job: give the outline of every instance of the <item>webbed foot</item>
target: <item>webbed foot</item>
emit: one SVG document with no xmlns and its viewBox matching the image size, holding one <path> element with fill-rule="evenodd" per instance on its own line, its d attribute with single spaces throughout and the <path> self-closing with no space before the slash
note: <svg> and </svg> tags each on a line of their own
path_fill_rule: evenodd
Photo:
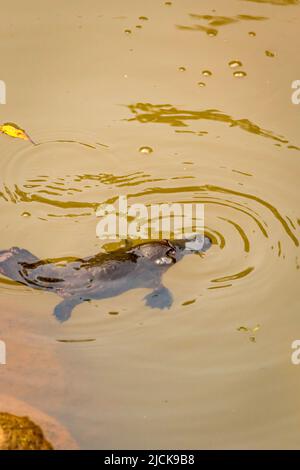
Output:
<svg viewBox="0 0 300 470">
<path fill-rule="evenodd" d="M 78 305 L 83 302 L 83 300 L 77 297 L 73 298 L 71 297 L 64 300 L 55 307 L 54 311 L 54 315 L 58 321 L 62 323 L 70 319 L 73 309 Z"/>
<path fill-rule="evenodd" d="M 166 287 L 162 286 L 153 291 L 144 298 L 145 302 L 146 300 L 146 305 L 152 308 L 165 309 L 169 309 L 171 306 L 173 302 L 173 297 L 171 293 Z"/>
</svg>

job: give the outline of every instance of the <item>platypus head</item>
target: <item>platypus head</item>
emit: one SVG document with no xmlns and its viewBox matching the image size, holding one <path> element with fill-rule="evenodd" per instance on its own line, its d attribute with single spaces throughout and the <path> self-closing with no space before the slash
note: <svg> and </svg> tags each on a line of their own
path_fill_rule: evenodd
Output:
<svg viewBox="0 0 300 470">
<path fill-rule="evenodd" d="M 176 260 L 181 259 L 184 255 L 189 254 L 198 254 L 206 251 L 210 248 L 212 244 L 212 240 L 208 236 L 201 234 L 195 234 L 186 237 L 186 238 L 179 240 L 175 240 L 171 242 L 176 250 Z"/>
<path fill-rule="evenodd" d="M 149 243 L 139 246 L 140 253 L 145 257 L 152 260 L 157 264 L 166 265 L 174 263 L 178 261 L 187 254 L 197 254 L 207 251 L 211 247 L 212 243 L 211 239 L 208 236 L 200 234 L 195 234 L 179 240 L 163 240 L 159 242 Z"/>
<path fill-rule="evenodd" d="M 137 254 L 139 259 L 147 259 L 157 265 L 166 266 L 175 263 L 187 254 L 200 253 L 207 251 L 211 247 L 212 243 L 211 239 L 205 235 L 195 234 L 180 240 L 165 240 L 149 242 L 137 246 L 131 251 Z"/>
</svg>

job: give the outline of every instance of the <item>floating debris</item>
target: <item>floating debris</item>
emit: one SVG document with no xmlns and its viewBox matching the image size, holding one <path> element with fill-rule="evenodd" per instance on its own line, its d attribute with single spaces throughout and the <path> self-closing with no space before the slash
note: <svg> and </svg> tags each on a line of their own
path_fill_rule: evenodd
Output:
<svg viewBox="0 0 300 470">
<path fill-rule="evenodd" d="M 247 333 L 251 336 L 249 336 L 249 341 L 255 343 L 256 341 L 256 337 L 255 335 L 257 332 L 261 327 L 258 323 L 254 328 L 247 327 L 245 326 L 241 326 L 237 328 L 237 331 Z"/>
<path fill-rule="evenodd" d="M 145 16 L 141 16 L 140 15 L 139 20 L 145 21 L 149 20 L 149 18 Z"/>
<path fill-rule="evenodd" d="M 0 132 L 1 132 L 11 137 L 16 138 L 17 138 L 29 141 L 34 144 L 35 144 L 25 131 L 18 126 L 17 124 L 12 123 L 8 122 L 10 123 L 5 123 L 2 125 L 0 125 Z"/>
<path fill-rule="evenodd" d="M 117 311 L 111 311 L 107 313 L 110 315 L 119 315 L 119 312 Z"/>
<path fill-rule="evenodd" d="M 129 29 L 126 29 L 124 30 L 125 34 L 129 35 L 133 32 Z"/>
<path fill-rule="evenodd" d="M 182 66 L 177 68 L 179 69 L 178 70 L 181 72 L 185 72 L 186 70 L 186 68 Z"/>
<path fill-rule="evenodd" d="M 275 53 L 272 52 L 268 50 L 266 50 L 265 53 L 266 56 L 271 58 L 275 57 Z"/>
</svg>

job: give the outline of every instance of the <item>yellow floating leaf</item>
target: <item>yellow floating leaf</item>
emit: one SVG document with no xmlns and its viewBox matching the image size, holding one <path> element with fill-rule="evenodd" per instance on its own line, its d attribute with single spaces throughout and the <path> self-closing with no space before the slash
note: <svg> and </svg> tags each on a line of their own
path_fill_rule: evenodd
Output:
<svg viewBox="0 0 300 470">
<path fill-rule="evenodd" d="M 0 132 L 1 132 L 11 137 L 18 138 L 25 140 L 27 140 L 33 142 L 26 132 L 17 125 L 13 123 L 6 123 L 0 126 Z"/>
</svg>

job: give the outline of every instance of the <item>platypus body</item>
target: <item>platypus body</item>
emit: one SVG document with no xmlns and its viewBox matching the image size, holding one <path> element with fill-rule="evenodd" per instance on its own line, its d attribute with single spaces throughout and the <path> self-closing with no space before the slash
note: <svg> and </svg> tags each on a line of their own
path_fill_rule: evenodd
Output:
<svg viewBox="0 0 300 470">
<path fill-rule="evenodd" d="M 128 248 L 122 248 L 110 253 L 101 253 L 83 259 L 65 260 L 40 260 L 25 249 L 21 249 L 16 247 L 0 252 L 0 273 L 13 280 L 30 287 L 55 293 L 64 299 L 57 305 L 54 311 L 55 317 L 61 322 L 68 320 L 74 307 L 86 301 L 113 297 L 132 289 L 139 288 L 148 288 L 153 291 L 145 297 L 146 305 L 152 308 L 166 309 L 171 307 L 173 301 L 171 292 L 162 284 L 162 275 L 175 263 L 181 260 L 186 254 L 203 252 L 210 248 L 212 242 L 208 237 L 201 235 L 196 235 L 187 239 L 172 241 L 165 240 L 146 243 Z"/>
</svg>

